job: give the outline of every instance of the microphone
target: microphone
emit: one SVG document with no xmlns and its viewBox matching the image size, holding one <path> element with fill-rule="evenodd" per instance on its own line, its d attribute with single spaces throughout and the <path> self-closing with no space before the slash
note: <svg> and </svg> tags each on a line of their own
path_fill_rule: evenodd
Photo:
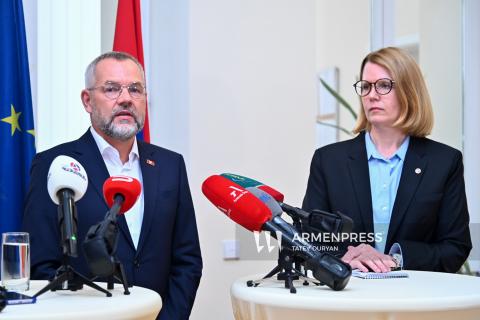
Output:
<svg viewBox="0 0 480 320">
<path fill-rule="evenodd" d="M 293 238 L 297 234 L 297 230 L 291 225 L 281 218 L 283 211 L 282 209 L 276 200 L 266 192 L 260 189 L 253 187 L 248 187 L 245 189 L 250 192 L 264 204 L 270 209 L 272 216 L 272 221 L 277 224 L 279 228 L 281 228 L 283 232 Z M 303 243 L 301 245 L 307 245 L 309 244 Z M 297 237 L 298 240 L 302 238 Z"/>
<path fill-rule="evenodd" d="M 103 188 L 103 192 L 105 200 L 110 209 L 107 213 L 103 221 L 90 227 L 83 243 L 83 247 L 86 259 L 92 274 L 101 277 L 107 277 L 115 274 L 116 262 L 115 256 L 118 238 L 118 233 L 117 216 L 124 213 L 133 207 L 137 200 L 141 192 L 141 183 L 136 179 L 131 177 L 118 175 L 108 178 L 104 183 Z"/>
<path fill-rule="evenodd" d="M 300 236 L 296 228 L 288 223 L 280 217 L 282 213 L 282 209 L 280 206 L 271 195 L 264 191 L 253 187 L 249 187 L 245 189 L 247 189 L 266 205 L 272 212 L 273 220 L 283 230 L 294 239 L 301 243 L 303 250 L 314 252 L 318 250 Z"/>
<path fill-rule="evenodd" d="M 246 188 L 257 188 L 264 191 L 274 198 L 279 204 L 283 210 L 288 214 L 292 216 L 292 218 L 296 217 L 304 219 L 308 219 L 310 215 L 309 213 L 298 208 L 291 206 L 287 204 L 283 203 L 284 199 L 284 195 L 279 191 L 256 180 L 246 177 L 230 173 L 223 173 L 221 175 L 238 184 Z"/>
<path fill-rule="evenodd" d="M 266 192 L 278 202 L 283 211 L 289 215 L 294 219 L 302 219 L 302 229 L 307 232 L 327 232 L 336 234 L 343 233 L 350 233 L 353 228 L 353 220 L 348 216 L 340 212 L 332 213 L 323 210 L 315 209 L 310 212 L 305 211 L 297 207 L 292 206 L 284 202 L 284 195 L 275 189 L 256 180 L 246 177 L 230 173 L 223 173 L 221 175 L 234 182 L 250 190 L 250 188 L 256 188 Z"/>
<path fill-rule="evenodd" d="M 266 205 L 252 193 L 236 183 L 223 176 L 213 175 L 206 179 L 202 185 L 202 191 L 207 198 L 218 208 L 234 221 L 251 231 L 258 231 L 263 230 L 268 231 L 275 239 L 278 231 L 282 238 L 282 244 L 287 243 L 295 253 L 305 259 L 305 268 L 311 270 L 315 278 L 335 290 L 342 290 L 348 282 L 351 274 L 351 269 L 349 265 L 344 263 L 339 259 L 326 253 L 322 253 L 316 252 L 310 244 L 296 240 L 292 230 L 288 230 L 283 223 L 288 224 L 277 215 L 276 218 L 281 224 L 275 222 L 275 217 L 272 222 L 272 213 Z M 299 248 L 299 250 L 293 250 L 293 248 Z"/>
<path fill-rule="evenodd" d="M 75 202 L 81 199 L 87 190 L 88 184 L 88 178 L 84 169 L 78 161 L 68 156 L 60 155 L 53 160 L 49 169 L 47 180 L 47 190 L 53 202 L 58 205 L 58 220 L 61 230 L 61 243 L 63 250 L 63 254 L 73 257 L 78 257 L 77 246 L 77 214 Z"/>
<path fill-rule="evenodd" d="M 118 175 L 110 177 L 106 180 L 103 186 L 103 192 L 105 200 L 110 208 L 110 216 L 115 217 L 119 214 L 123 214 L 134 206 L 141 192 L 141 183 L 136 179 L 128 176 Z"/>
<path fill-rule="evenodd" d="M 272 196 L 277 202 L 282 203 L 284 200 L 284 195 L 280 192 L 273 188 L 264 184 L 263 183 L 253 179 L 231 173 L 222 173 L 221 176 L 223 176 L 232 181 L 244 187 L 245 188 L 254 187 L 262 190 L 266 192 Z"/>
<path fill-rule="evenodd" d="M 275 239 L 278 231 L 282 234 L 282 240 L 286 240 L 289 245 L 292 246 L 302 245 L 293 240 L 293 235 L 287 228 L 286 231 L 274 221 L 272 221 L 272 213 L 266 205 L 254 195 L 246 189 L 224 177 L 217 175 L 213 175 L 206 179 L 202 185 L 202 191 L 207 198 L 221 211 L 225 213 L 230 219 L 250 231 L 269 231 Z"/>
<path fill-rule="evenodd" d="M 290 235 L 293 238 L 297 231 L 294 227 L 281 218 L 283 210 L 278 199 L 282 199 L 283 201 L 284 195 L 272 188 L 264 185 L 260 182 L 253 179 L 238 175 L 229 173 L 224 173 L 220 175 L 232 181 L 237 183 L 253 194 L 257 198 L 270 209 L 272 215 L 272 219 L 285 233 Z"/>
<path fill-rule="evenodd" d="M 269 222 L 272 216 L 271 212 L 264 204 L 248 191 L 239 185 L 219 175 L 212 175 L 203 182 L 202 187 L 202 191 L 207 198 L 221 211 L 238 224 L 250 231 L 260 231 L 265 224 Z"/>
</svg>

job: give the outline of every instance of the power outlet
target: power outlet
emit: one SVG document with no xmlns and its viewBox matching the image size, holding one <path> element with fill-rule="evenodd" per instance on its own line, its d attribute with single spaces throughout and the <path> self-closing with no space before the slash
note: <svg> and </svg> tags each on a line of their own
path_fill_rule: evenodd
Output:
<svg viewBox="0 0 480 320">
<path fill-rule="evenodd" d="M 239 259 L 240 255 L 239 256 L 240 245 L 238 240 L 224 240 L 222 241 L 223 249 L 223 259 L 226 260 L 235 260 Z"/>
</svg>

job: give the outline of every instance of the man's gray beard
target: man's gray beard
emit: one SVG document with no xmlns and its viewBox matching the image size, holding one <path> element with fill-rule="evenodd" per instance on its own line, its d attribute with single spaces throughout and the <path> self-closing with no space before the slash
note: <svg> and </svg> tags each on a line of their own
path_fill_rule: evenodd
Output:
<svg viewBox="0 0 480 320">
<path fill-rule="evenodd" d="M 144 123 L 144 119 L 139 119 L 138 115 L 128 108 L 124 108 L 132 113 L 135 123 L 131 125 L 124 125 L 118 126 L 113 123 L 115 116 L 112 115 L 111 119 L 107 122 L 97 113 L 95 108 L 93 113 L 92 120 L 103 133 L 112 138 L 124 141 L 128 140 L 136 135 L 143 127 Z"/>
<path fill-rule="evenodd" d="M 111 122 L 108 123 L 101 126 L 100 125 L 100 130 L 110 137 L 116 139 L 123 141 L 129 140 L 131 138 L 137 134 L 141 129 L 142 128 L 139 123 L 135 121 L 135 125 L 127 125 L 117 126 Z"/>
</svg>

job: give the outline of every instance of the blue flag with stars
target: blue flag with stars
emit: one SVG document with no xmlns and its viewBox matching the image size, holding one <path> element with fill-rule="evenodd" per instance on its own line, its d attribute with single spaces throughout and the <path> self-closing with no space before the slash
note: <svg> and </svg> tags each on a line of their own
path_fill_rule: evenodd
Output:
<svg viewBox="0 0 480 320">
<path fill-rule="evenodd" d="M 33 121 L 32 104 L 26 38 L 22 2 L 21 0 L 0 0 L 0 232 L 20 230 L 23 211 L 23 202 L 28 188 L 29 170 L 32 159 L 35 153 L 34 125 Z"/>
</svg>

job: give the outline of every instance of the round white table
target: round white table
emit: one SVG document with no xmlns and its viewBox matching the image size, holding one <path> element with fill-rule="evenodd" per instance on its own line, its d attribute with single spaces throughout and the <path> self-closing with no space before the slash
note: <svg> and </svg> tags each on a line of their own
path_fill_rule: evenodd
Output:
<svg viewBox="0 0 480 320">
<path fill-rule="evenodd" d="M 84 285 L 83 289 L 74 292 L 65 290 L 55 291 L 56 292 L 48 291 L 38 297 L 36 303 L 32 304 L 12 305 L 7 305 L 5 309 L 0 313 L 0 319 L 20 319 L 24 320 L 31 319 L 67 319 L 71 320 L 76 319 L 155 319 L 159 312 L 162 306 L 162 300 L 158 293 L 149 289 L 134 286 L 129 289 L 130 295 L 123 295 L 123 286 L 119 284 L 115 284 L 115 288 L 111 292 L 113 297 L 108 297 L 103 293 Z M 27 295 L 32 296 L 47 284 L 47 281 L 30 281 L 30 291 L 23 292 Z M 98 283 L 103 289 L 107 287 L 106 283 Z"/>
<path fill-rule="evenodd" d="M 249 276 L 235 281 L 231 288 L 231 293 L 234 315 L 236 320 L 291 319 L 313 320 L 324 319 L 389 320 L 412 319 L 431 320 L 450 319 L 448 320 L 480 319 L 480 278 L 471 276 L 431 272 L 407 271 L 410 278 L 380 279 L 361 279 L 352 277 L 344 290 L 340 291 L 334 291 L 325 286 L 303 286 L 301 282 L 295 281 L 297 293 L 292 295 L 284 286 L 284 282 L 271 279 L 256 287 L 247 287 L 246 281 L 259 279 L 261 275 Z"/>
</svg>

